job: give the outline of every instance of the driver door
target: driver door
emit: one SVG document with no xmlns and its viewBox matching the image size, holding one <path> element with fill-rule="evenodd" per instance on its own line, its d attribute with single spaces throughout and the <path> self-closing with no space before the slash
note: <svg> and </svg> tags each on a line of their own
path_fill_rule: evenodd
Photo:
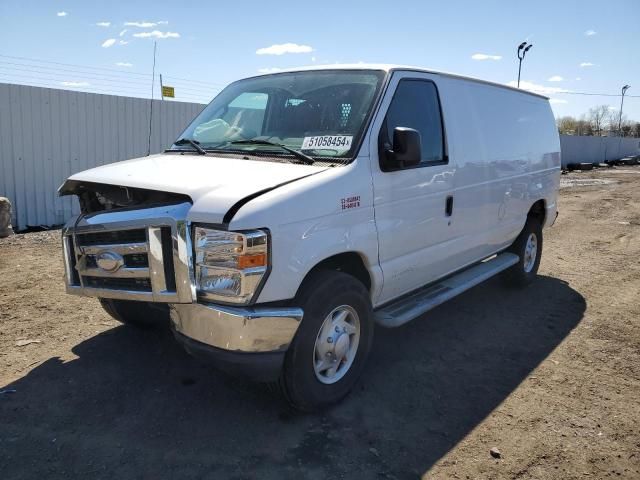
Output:
<svg viewBox="0 0 640 480">
<path fill-rule="evenodd" d="M 455 169 L 448 161 L 446 139 L 438 88 L 439 77 L 435 75 L 412 72 L 394 72 L 378 114 L 372 126 L 370 141 L 374 195 L 375 219 L 378 233 L 379 259 L 384 278 L 383 288 L 376 304 L 384 303 L 433 281 L 455 269 L 455 260 L 451 251 L 453 230 L 451 226 L 456 214 L 453 199 L 453 181 Z M 417 130 L 421 137 L 421 158 L 419 164 L 409 167 L 399 167 L 389 164 L 385 151 L 393 148 L 393 132 L 395 127 L 407 127 Z"/>
</svg>

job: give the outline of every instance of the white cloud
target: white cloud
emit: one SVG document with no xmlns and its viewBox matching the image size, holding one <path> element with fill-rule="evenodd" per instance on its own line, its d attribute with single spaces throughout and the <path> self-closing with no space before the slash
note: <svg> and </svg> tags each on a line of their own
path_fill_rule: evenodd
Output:
<svg viewBox="0 0 640 480">
<path fill-rule="evenodd" d="M 608 106 L 608 110 L 612 111 L 616 111 L 617 109 L 616 107 L 612 106 Z"/>
<path fill-rule="evenodd" d="M 103 42 L 101 46 L 104 48 L 108 48 L 112 46 L 116 43 L 116 39 L 110 38 L 112 39 L 107 39 L 107 40 Z"/>
<path fill-rule="evenodd" d="M 597 32 L 593 30 L 588 30 L 584 32 L 585 37 L 586 36 L 593 36 L 597 34 Z"/>
<path fill-rule="evenodd" d="M 553 82 L 559 82 L 564 80 L 563 77 L 562 77 L 558 75 L 554 75 L 548 79 L 548 81 Z"/>
<path fill-rule="evenodd" d="M 496 61 L 502 59 L 502 56 L 498 55 L 490 55 L 481 53 L 477 53 L 471 56 L 472 60 L 477 60 L 481 61 L 486 60 L 492 60 Z"/>
<path fill-rule="evenodd" d="M 558 93 L 568 92 L 569 90 L 557 87 L 549 87 L 541 85 L 526 81 L 520 81 L 520 89 L 522 89 L 543 95 L 547 96 L 552 95 Z M 517 88 L 517 81 L 510 81 L 507 85 Z"/>
<path fill-rule="evenodd" d="M 580 67 L 590 67 L 597 66 L 594 63 L 588 62 L 582 62 L 580 65 Z"/>
<path fill-rule="evenodd" d="M 566 104 L 568 103 L 567 100 L 554 98 L 550 98 L 549 101 L 552 104 Z"/>
<path fill-rule="evenodd" d="M 64 86 L 71 87 L 85 87 L 90 86 L 90 83 L 85 81 L 63 81 L 59 83 Z"/>
<path fill-rule="evenodd" d="M 174 32 L 163 32 L 156 30 L 149 32 L 142 32 L 133 34 L 134 37 L 143 38 L 155 38 L 159 39 L 174 38 L 179 38 L 181 34 Z"/>
<path fill-rule="evenodd" d="M 581 81 L 581 77 L 576 77 L 575 80 L 577 81 Z"/>
<path fill-rule="evenodd" d="M 126 62 L 119 62 L 115 63 L 116 66 L 125 67 L 132 67 L 133 65 L 132 63 Z"/>
<path fill-rule="evenodd" d="M 256 52 L 257 55 L 281 55 L 289 53 L 309 53 L 315 50 L 311 46 L 305 45 L 301 45 L 293 43 L 286 43 L 282 44 L 275 44 L 269 47 L 259 48 Z"/>
<path fill-rule="evenodd" d="M 158 21 L 157 24 L 160 25 L 167 25 L 169 22 L 165 20 L 161 21 Z"/>
<path fill-rule="evenodd" d="M 120 31 L 119 36 L 122 37 L 128 30 L 126 29 L 122 29 L 124 30 Z"/>
<path fill-rule="evenodd" d="M 119 43 L 119 45 L 125 45 L 129 43 L 129 42 L 124 40 L 120 40 Z"/>
<path fill-rule="evenodd" d="M 312 62 L 316 62 L 316 57 L 314 56 L 312 56 L 311 59 Z"/>
<path fill-rule="evenodd" d="M 141 28 L 150 28 L 154 27 L 158 25 L 158 23 L 154 22 L 149 22 L 143 21 L 141 22 L 135 21 L 131 22 L 124 22 L 124 26 L 131 26 Z"/>
<path fill-rule="evenodd" d="M 104 21 L 102 22 L 98 22 L 97 21 L 96 26 L 105 27 L 110 27 L 111 23 L 112 22 L 108 22 Z"/>
<path fill-rule="evenodd" d="M 61 12 L 57 12 L 57 16 L 60 17 L 64 17 L 68 15 L 69 14 L 65 11 L 59 11 Z"/>
<path fill-rule="evenodd" d="M 264 74 L 266 74 L 278 72 L 282 70 L 281 68 L 275 67 L 270 67 L 266 68 L 262 68 L 258 69 L 258 72 Z"/>
</svg>

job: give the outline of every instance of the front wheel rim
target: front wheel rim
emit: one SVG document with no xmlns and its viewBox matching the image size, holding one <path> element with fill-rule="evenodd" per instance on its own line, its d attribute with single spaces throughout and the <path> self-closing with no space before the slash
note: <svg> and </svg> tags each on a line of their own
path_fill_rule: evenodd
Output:
<svg viewBox="0 0 640 480">
<path fill-rule="evenodd" d="M 524 271 L 529 274 L 533 269 L 536 261 L 537 255 L 537 237 L 534 232 L 529 234 L 525 247 L 524 256 Z"/>
<path fill-rule="evenodd" d="M 358 314 L 353 307 L 346 305 L 341 305 L 332 310 L 325 318 L 319 330 L 315 343 L 313 355 L 313 366 L 316 377 L 322 384 L 334 384 L 344 377 L 352 365 L 356 356 L 360 338 L 360 323 Z"/>
</svg>

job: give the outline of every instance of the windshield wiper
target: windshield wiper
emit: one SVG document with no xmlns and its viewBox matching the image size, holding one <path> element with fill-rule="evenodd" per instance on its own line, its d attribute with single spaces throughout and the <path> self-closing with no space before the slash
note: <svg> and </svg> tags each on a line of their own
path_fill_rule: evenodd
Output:
<svg viewBox="0 0 640 480">
<path fill-rule="evenodd" d="M 293 149 L 285 145 L 265 140 L 253 139 L 247 139 L 245 140 L 238 140 L 229 142 L 229 144 L 234 145 L 240 145 L 244 144 L 249 145 L 264 145 L 275 146 L 280 148 L 290 153 L 307 165 L 310 165 L 314 163 L 314 159 L 298 150 Z"/>
<path fill-rule="evenodd" d="M 175 144 L 173 145 L 183 145 L 188 144 L 194 148 L 200 155 L 206 155 L 207 152 L 199 145 L 199 142 L 188 138 L 182 138 L 173 143 Z"/>
</svg>

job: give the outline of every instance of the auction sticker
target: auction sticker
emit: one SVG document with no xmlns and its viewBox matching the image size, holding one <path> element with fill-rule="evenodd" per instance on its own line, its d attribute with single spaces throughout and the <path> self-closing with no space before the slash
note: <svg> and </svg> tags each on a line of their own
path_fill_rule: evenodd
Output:
<svg viewBox="0 0 640 480">
<path fill-rule="evenodd" d="M 325 136 L 320 136 L 304 137 L 301 149 L 304 150 L 349 150 L 352 144 L 353 136 L 335 135 L 327 135 Z"/>
</svg>

